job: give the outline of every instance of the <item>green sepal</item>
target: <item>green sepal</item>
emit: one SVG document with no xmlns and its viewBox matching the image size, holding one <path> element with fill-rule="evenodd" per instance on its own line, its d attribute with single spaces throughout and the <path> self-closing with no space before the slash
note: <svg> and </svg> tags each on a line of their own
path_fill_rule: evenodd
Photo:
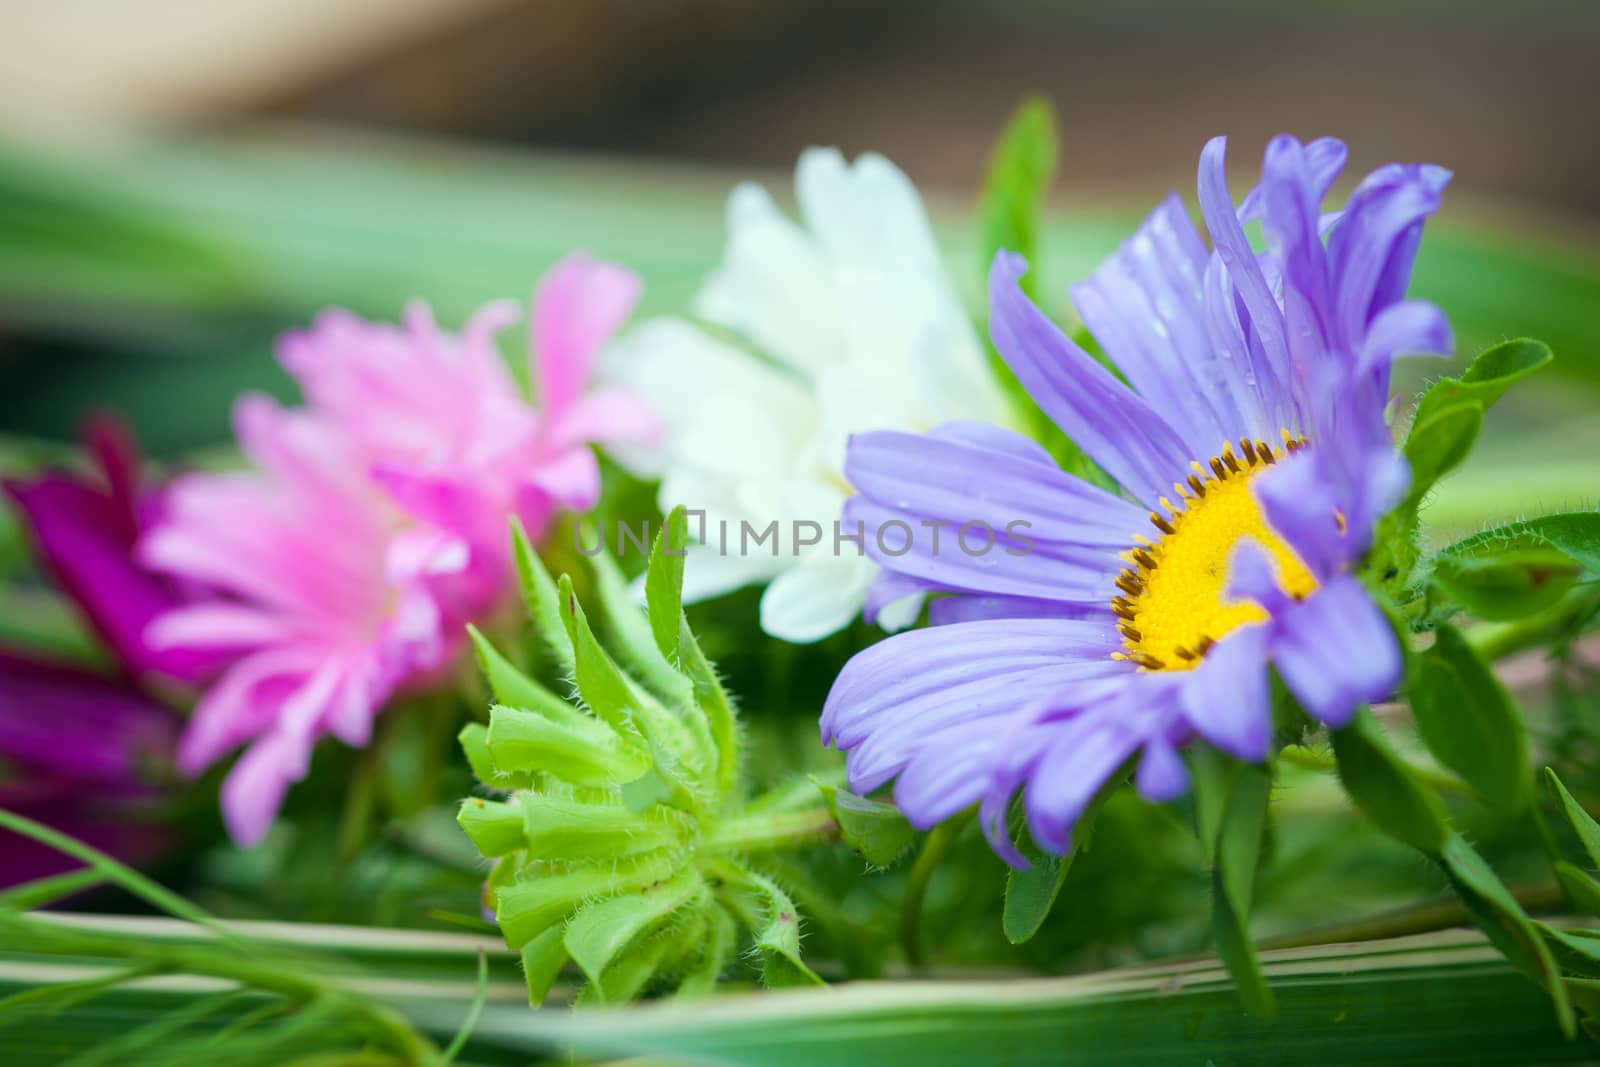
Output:
<svg viewBox="0 0 1600 1067">
<path fill-rule="evenodd" d="M 484 857 L 497 858 L 528 847 L 524 831 L 526 821 L 524 811 L 516 805 L 473 797 L 463 800 L 458 810 L 457 821 Z"/>
<path fill-rule="evenodd" d="M 568 922 L 563 941 L 569 954 L 591 982 L 600 983 L 603 973 L 632 945 L 671 919 L 674 913 L 704 896 L 704 882 L 696 872 L 684 872 L 661 884 L 647 887 L 641 891 L 594 901 L 583 906 Z"/>
<path fill-rule="evenodd" d="M 519 519 L 513 518 L 511 522 L 513 557 L 526 610 L 544 645 L 554 657 L 559 672 L 569 676 L 574 670 L 574 654 L 571 639 L 563 622 L 556 584 L 528 537 Z"/>
<path fill-rule="evenodd" d="M 915 831 L 897 808 L 892 805 L 864 798 L 812 777 L 838 827 L 842 842 L 875 867 L 889 867 L 903 854 L 915 838 Z"/>
<path fill-rule="evenodd" d="M 672 810 L 659 807 L 639 812 L 620 804 L 589 802 L 564 797 L 527 793 L 518 795 L 526 824 L 523 832 L 529 851 L 536 856 L 567 861 L 608 859 L 681 846 L 690 833 L 684 821 Z"/>
<path fill-rule="evenodd" d="M 463 726 L 457 737 L 473 774 L 481 784 L 488 788 L 503 791 L 532 788 L 536 779 L 536 775 L 520 772 L 505 772 L 498 769 L 493 760 L 489 746 L 487 724 L 473 722 Z"/>
<path fill-rule="evenodd" d="M 1413 676 L 1406 687 L 1420 735 L 1439 762 L 1457 773 L 1489 804 L 1506 811 L 1520 810 L 1531 796 L 1532 788 L 1526 732 L 1521 715 L 1502 685 L 1457 629 L 1445 623 L 1436 628 L 1434 645 L 1414 659 Z"/>
<path fill-rule="evenodd" d="M 1357 805 L 1380 830 L 1431 857 L 1438 857 L 1451 836 L 1445 809 L 1437 796 L 1394 751 L 1370 712 L 1363 708 L 1349 725 L 1331 734 L 1341 782 Z"/>
<path fill-rule="evenodd" d="M 570 958 L 563 941 L 564 929 L 558 925 L 552 925 L 526 943 L 520 953 L 524 974 L 528 987 L 530 1004 L 535 1008 L 540 1008 L 548 998 L 551 990 Z"/>
<path fill-rule="evenodd" d="M 708 995 L 712 993 L 735 948 L 737 933 L 737 925 L 731 915 L 721 907 L 708 909 L 706 913 L 706 926 L 699 956 L 684 972 L 678 991 L 679 997 L 695 997 Z"/>
<path fill-rule="evenodd" d="M 626 740 L 602 723 L 583 717 L 572 723 L 557 722 L 531 711 L 497 705 L 491 708 L 486 741 L 494 767 L 544 772 L 576 785 L 604 787 L 639 777 L 650 768 L 649 753 L 635 741 Z"/>
<path fill-rule="evenodd" d="M 552 925 L 561 922 L 582 903 L 600 897 L 637 890 L 671 876 L 678 863 L 677 853 L 659 852 L 625 864 L 604 863 L 577 867 L 569 870 L 530 872 L 496 891 L 496 917 L 508 946 L 518 950 Z"/>
</svg>

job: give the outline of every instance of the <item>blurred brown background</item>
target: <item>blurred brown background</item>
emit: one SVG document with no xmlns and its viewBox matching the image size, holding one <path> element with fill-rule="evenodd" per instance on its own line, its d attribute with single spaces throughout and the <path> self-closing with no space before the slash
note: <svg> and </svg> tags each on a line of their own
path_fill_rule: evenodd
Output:
<svg viewBox="0 0 1600 1067">
<path fill-rule="evenodd" d="M 0 108 L 7 126 L 58 136 L 87 128 L 214 125 L 261 117 L 323 120 L 475 139 L 784 170 L 809 142 L 885 151 L 923 184 L 964 192 L 975 188 L 993 132 L 1025 90 L 1044 90 L 1061 108 L 1068 144 L 1059 195 L 1143 194 L 1190 172 L 1203 139 L 1225 129 L 1251 157 L 1272 132 L 1333 133 L 1352 141 L 1356 166 L 1393 158 L 1428 158 L 1455 168 L 1462 197 L 1557 217 L 1600 219 L 1600 3 L 1584 0 L 1529 2 L 1186 3 L 1176 0 L 1094 3 L 1071 0 L 766 2 L 747 0 L 238 0 L 202 5 L 173 0 L 130 2 L 0 3 Z"/>
</svg>

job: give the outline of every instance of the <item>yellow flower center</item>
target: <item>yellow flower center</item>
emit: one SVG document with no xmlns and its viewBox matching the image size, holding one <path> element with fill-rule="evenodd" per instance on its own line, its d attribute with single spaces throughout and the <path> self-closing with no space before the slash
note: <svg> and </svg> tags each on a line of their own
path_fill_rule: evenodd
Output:
<svg viewBox="0 0 1600 1067">
<path fill-rule="evenodd" d="M 1112 657 L 1129 660 L 1148 671 L 1193 669 L 1216 642 L 1235 629 L 1265 620 L 1267 612 L 1252 600 L 1230 600 L 1225 596 L 1230 558 L 1241 538 L 1253 538 L 1273 561 L 1279 586 L 1297 600 L 1316 590 L 1317 582 L 1298 555 L 1269 525 L 1248 485 L 1253 475 L 1277 461 L 1278 455 L 1263 441 L 1240 440 L 1238 453 L 1230 441 L 1204 466 L 1195 462 L 1186 483 L 1173 483 L 1181 501 L 1175 508 L 1166 497 L 1159 501 L 1169 514 L 1151 513 L 1150 520 L 1161 536 L 1155 541 L 1135 536 L 1136 546 L 1122 556 L 1130 565 L 1116 580 L 1122 594 L 1112 600 L 1125 648 Z M 1295 452 L 1307 443 L 1284 430 L 1282 451 Z"/>
</svg>

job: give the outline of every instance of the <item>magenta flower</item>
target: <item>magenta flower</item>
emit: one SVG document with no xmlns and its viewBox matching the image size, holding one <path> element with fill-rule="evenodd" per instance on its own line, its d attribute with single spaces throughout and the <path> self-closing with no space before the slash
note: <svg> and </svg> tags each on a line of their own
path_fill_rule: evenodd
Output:
<svg viewBox="0 0 1600 1067">
<path fill-rule="evenodd" d="M 409 309 L 404 327 L 368 323 L 344 312 L 328 313 L 310 331 L 285 338 L 280 359 L 305 390 L 307 407 L 289 412 L 263 397 L 245 397 L 236 408 L 236 436 L 253 469 L 242 474 L 193 474 L 174 484 L 166 520 L 143 540 L 143 559 L 164 572 L 215 589 L 224 599 L 171 611 L 151 625 L 150 639 L 162 648 L 226 650 L 232 663 L 202 698 L 180 746 L 179 769 L 194 775 L 240 745 L 249 745 L 223 786 L 222 807 L 231 835 L 243 845 L 257 843 L 271 825 L 288 786 L 305 775 L 315 741 L 327 733 L 354 747 L 368 743 L 374 717 L 395 694 L 434 682 L 457 658 L 465 623 L 493 613 L 512 586 L 505 523 L 514 514 L 538 537 L 558 509 L 585 509 L 599 496 L 599 470 L 589 444 L 651 438 L 657 422 L 626 394 L 584 391 L 599 349 L 627 316 L 638 295 L 638 280 L 623 268 L 574 255 L 543 280 L 533 302 L 533 369 L 543 405 L 537 409 L 525 398 L 494 345 L 494 335 L 517 319 L 515 304 L 497 301 L 480 311 L 455 336 L 439 329 L 424 306 Z"/>
<path fill-rule="evenodd" d="M 181 590 L 135 561 L 135 546 L 140 536 L 159 520 L 165 505 L 165 487 L 142 484 L 138 447 L 124 427 L 103 418 L 90 424 L 85 443 L 96 470 L 89 476 L 59 470 L 30 479 L 8 480 L 4 487 L 20 509 L 45 566 L 66 595 L 74 602 L 128 675 L 137 679 L 153 674 L 195 684 L 218 665 L 216 657 L 195 650 L 155 648 L 144 637 L 149 620 L 186 600 Z"/>
<path fill-rule="evenodd" d="M 178 724 L 177 716 L 129 686 L 73 667 L 51 663 L 0 649 L 0 806 L 47 824 L 135 865 L 150 860 L 169 838 L 159 824 L 162 779 L 166 776 Z M 0 888 L 73 869 L 78 862 L 53 849 L 0 830 Z"/>
<path fill-rule="evenodd" d="M 1403 298 L 1425 218 L 1437 209 L 1449 173 L 1437 167 L 1389 165 L 1366 177 L 1341 213 L 1321 214 L 1321 205 L 1346 156 L 1341 142 L 1278 137 L 1267 147 L 1261 183 L 1236 211 L 1224 179 L 1222 138 L 1209 143 L 1200 161 L 1200 206 L 1215 247 L 1210 252 L 1173 196 L 1072 295 L 1080 313 L 1128 382 L 1118 380 L 1051 323 L 1021 292 L 1022 257 L 1001 252 L 989 276 L 994 344 L 1040 407 L 1121 486 L 1113 494 L 1064 473 L 1036 443 L 988 425 L 952 424 L 925 436 L 880 432 L 853 437 L 845 474 L 859 493 L 846 505 L 846 521 L 916 528 L 930 521 L 1024 531 L 980 552 L 934 548 L 926 537 L 898 556 L 868 536 L 867 551 L 885 567 L 883 597 L 935 591 L 932 628 L 894 636 L 856 656 L 839 676 L 822 715 L 822 736 L 848 750 L 851 787 L 865 793 L 897 778 L 895 800 L 917 826 L 929 826 L 975 803 L 996 850 L 1016 864 L 1006 814 L 1020 790 L 1034 841 L 1059 853 L 1084 807 L 1120 768 L 1137 759 L 1135 786 L 1149 799 L 1171 799 L 1188 787 L 1180 748 L 1201 740 L 1245 760 L 1270 754 L 1269 663 L 1309 713 L 1337 728 L 1364 702 L 1388 696 L 1400 678 L 1401 654 L 1390 626 L 1352 571 L 1370 544 L 1377 521 L 1404 493 L 1409 473 L 1383 421 L 1391 361 L 1404 354 L 1449 351 L 1451 330 L 1436 306 Z M 1260 219 L 1267 251 L 1249 246 L 1242 224 Z"/>
</svg>

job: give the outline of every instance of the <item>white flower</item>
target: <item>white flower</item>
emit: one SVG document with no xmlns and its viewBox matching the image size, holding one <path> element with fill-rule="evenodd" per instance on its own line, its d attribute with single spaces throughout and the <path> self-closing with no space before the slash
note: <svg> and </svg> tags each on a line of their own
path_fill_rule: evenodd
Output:
<svg viewBox="0 0 1600 1067">
<path fill-rule="evenodd" d="M 645 322 L 609 353 L 608 373 L 648 398 L 668 425 L 663 448 L 621 456 L 641 474 L 662 477 L 659 505 L 704 510 L 705 536 L 686 561 L 685 600 L 708 599 L 749 584 L 769 582 L 761 601 L 760 624 L 767 633 L 794 642 L 813 642 L 846 626 L 858 612 L 878 567 L 835 533 L 842 503 L 852 493 L 842 474 L 847 436 L 870 428 L 922 432 L 953 418 L 1007 423 L 1007 406 L 987 366 L 985 352 L 946 274 L 919 196 L 907 177 L 884 157 L 867 153 L 850 165 L 834 148 L 804 151 L 795 176 L 802 225 L 787 219 L 764 189 L 748 182 L 735 188 L 728 203 L 729 237 L 723 264 L 704 281 L 693 310 L 704 326 L 674 319 Z M 880 614 L 889 629 L 910 624 L 921 603 L 911 598 Z M 759 533 L 776 519 L 780 543 L 754 545 L 741 536 L 741 521 Z M 796 545 L 795 523 L 810 521 L 823 531 L 817 545 Z"/>
</svg>

